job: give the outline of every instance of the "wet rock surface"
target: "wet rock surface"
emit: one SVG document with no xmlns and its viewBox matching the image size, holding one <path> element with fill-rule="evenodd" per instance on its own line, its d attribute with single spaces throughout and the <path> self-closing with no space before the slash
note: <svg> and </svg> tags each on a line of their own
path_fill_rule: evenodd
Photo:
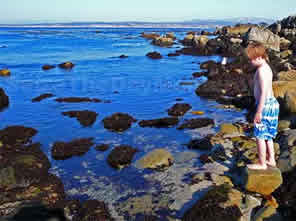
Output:
<svg viewBox="0 0 296 221">
<path fill-rule="evenodd" d="M 203 137 L 205 138 L 191 140 L 187 145 L 188 148 L 192 149 L 207 150 L 211 150 L 213 146 L 211 142 L 210 137 Z"/>
<path fill-rule="evenodd" d="M 118 132 L 122 132 L 130 128 L 134 122 L 138 121 L 128 114 L 122 113 L 115 113 L 110 116 L 103 119 L 104 127 L 105 128 L 111 131 Z"/>
<path fill-rule="evenodd" d="M 94 139 L 92 138 L 79 138 L 81 139 L 76 139 L 69 142 L 63 142 L 59 141 L 54 143 L 51 150 L 52 157 L 57 160 L 64 160 L 70 158 L 74 156 L 80 156 L 84 154 L 89 151 L 89 150 L 94 144 L 92 140 Z"/>
<path fill-rule="evenodd" d="M 42 68 L 44 70 L 48 70 L 52 69 L 56 67 L 55 65 L 51 65 L 45 64 L 47 65 L 43 65 Z"/>
<path fill-rule="evenodd" d="M 122 146 L 118 146 L 113 149 L 108 156 L 107 161 L 111 167 L 119 169 L 127 166 L 130 164 L 132 160 L 134 155 L 137 151 L 137 149 L 135 149 L 127 145 L 120 145 Z"/>
<path fill-rule="evenodd" d="M 231 187 L 224 185 L 220 185 L 222 186 L 217 186 L 212 189 L 189 210 L 185 213 L 182 219 L 184 221 L 192 221 L 196 220 L 205 221 L 210 221 L 223 220 L 223 219 L 231 221 L 237 221 L 243 215 L 239 208 L 235 202 L 231 202 L 230 199 Z"/>
<path fill-rule="evenodd" d="M 174 105 L 169 109 L 168 110 L 168 114 L 172 116 L 182 116 L 193 107 L 189 104 L 183 103 L 179 103 Z"/>
<path fill-rule="evenodd" d="M 159 52 L 153 51 L 155 52 L 150 52 L 146 54 L 146 56 L 152 59 L 161 59 L 162 57 L 162 56 Z"/>
<path fill-rule="evenodd" d="M 16 126 L 9 126 L 1 130 L 0 131 L 0 140 L 3 145 L 13 146 L 14 145 L 21 145 L 26 144 L 30 142 L 32 137 L 37 134 L 37 130 L 33 128 L 26 127 L 18 125 L 14 125 Z"/>
<path fill-rule="evenodd" d="M 71 118 L 75 118 L 79 121 L 81 125 L 86 126 L 84 127 L 91 126 L 94 122 L 95 124 L 96 119 L 98 114 L 95 112 L 87 110 L 83 110 L 81 111 L 72 111 L 62 112 L 63 115 Z"/>
<path fill-rule="evenodd" d="M 162 118 L 150 120 L 143 120 L 139 122 L 139 125 L 142 127 L 149 127 L 164 128 L 171 127 L 177 125 L 179 121 L 178 118 L 174 117 L 164 117 L 166 118 Z"/>
<path fill-rule="evenodd" d="M 8 106 L 9 104 L 9 98 L 6 94 L 4 90 L 1 88 L 0 89 L 0 110 L 3 108 Z"/>
<path fill-rule="evenodd" d="M 209 118 L 196 118 L 194 119 L 186 119 L 177 129 L 181 130 L 186 129 L 192 129 L 204 127 L 210 126 L 214 126 L 214 120 Z"/>
<path fill-rule="evenodd" d="M 87 102 L 93 102 L 98 103 L 103 101 L 101 100 L 96 98 L 80 97 L 67 97 L 63 98 L 58 98 L 54 100 L 58 102 L 72 103 Z"/>
<path fill-rule="evenodd" d="M 71 62 L 65 62 L 57 65 L 59 66 L 57 67 L 64 69 L 71 69 L 76 65 Z"/>
<path fill-rule="evenodd" d="M 45 93 L 43 94 L 42 94 L 39 96 L 32 99 L 32 102 L 39 102 L 47 98 L 49 98 L 54 96 L 56 96 L 50 93 Z"/>
</svg>

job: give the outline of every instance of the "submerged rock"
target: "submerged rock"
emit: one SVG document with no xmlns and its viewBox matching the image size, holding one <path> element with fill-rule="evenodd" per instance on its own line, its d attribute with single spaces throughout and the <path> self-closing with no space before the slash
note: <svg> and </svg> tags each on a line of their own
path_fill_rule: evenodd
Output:
<svg viewBox="0 0 296 221">
<path fill-rule="evenodd" d="M 214 120 L 209 118 L 196 118 L 194 119 L 186 119 L 183 124 L 180 125 L 177 129 L 181 130 L 184 129 L 194 129 L 204 127 L 210 126 L 214 126 Z"/>
<path fill-rule="evenodd" d="M 109 129 L 107 130 L 118 132 L 122 132 L 130 128 L 132 124 L 133 123 L 137 121 L 136 119 L 129 115 L 124 113 L 115 113 L 108 117 L 107 117 L 102 120 L 104 124 L 104 128 Z"/>
<path fill-rule="evenodd" d="M 105 151 L 109 149 L 110 145 L 108 144 L 98 144 L 100 145 L 96 145 L 95 148 L 97 151 Z"/>
<path fill-rule="evenodd" d="M 6 69 L 2 69 L 1 71 L 0 69 L 0 76 L 4 76 L 4 77 L 8 76 L 12 75 L 11 74 L 10 70 Z"/>
<path fill-rule="evenodd" d="M 154 52 L 150 52 L 146 54 L 146 56 L 152 59 L 161 59 L 162 57 L 163 56 L 159 53 L 155 51 Z"/>
<path fill-rule="evenodd" d="M 191 149 L 206 150 L 210 150 L 214 147 L 213 146 L 211 142 L 210 137 L 206 137 L 204 138 L 191 140 L 187 145 L 187 147 Z"/>
<path fill-rule="evenodd" d="M 96 98 L 80 97 L 66 97 L 64 98 L 59 98 L 55 99 L 55 101 L 60 102 L 72 103 L 87 102 L 93 102 L 98 103 L 103 101 L 101 100 Z"/>
<path fill-rule="evenodd" d="M 68 61 L 69 62 L 65 62 L 58 65 L 60 68 L 65 69 L 71 69 L 76 65 L 74 64 L 73 63 Z"/>
<path fill-rule="evenodd" d="M 5 92 L 1 87 L 0 89 L 0 109 L 1 109 L 8 106 L 9 104 L 9 99 Z"/>
<path fill-rule="evenodd" d="M 42 68 L 44 70 L 48 70 L 52 69 L 56 67 L 55 65 L 51 65 L 45 64 L 47 65 L 43 65 Z"/>
<path fill-rule="evenodd" d="M 108 156 L 107 159 L 107 161 L 111 167 L 115 168 L 120 169 L 129 165 L 131 162 L 135 153 L 137 152 L 137 149 L 135 149 L 127 145 L 121 145 L 116 147 L 115 147 Z"/>
<path fill-rule="evenodd" d="M 72 111 L 62 112 L 63 115 L 68 116 L 71 118 L 77 118 L 77 119 L 80 123 L 82 125 L 86 127 L 87 126 L 91 126 L 96 120 L 96 118 L 98 114 L 95 112 L 87 110 L 82 110 L 84 111 Z"/>
<path fill-rule="evenodd" d="M 74 156 L 80 156 L 84 154 L 89 151 L 89 150 L 94 144 L 92 140 L 94 139 L 92 138 L 79 138 L 81 139 L 77 139 L 70 141 L 72 142 L 65 143 L 67 142 L 55 142 L 53 145 L 52 150 L 51 148 L 52 157 L 57 160 L 62 160 L 70 158 Z"/>
<path fill-rule="evenodd" d="M 124 58 L 128 58 L 128 56 L 123 54 L 118 57 L 122 59 Z"/>
<path fill-rule="evenodd" d="M 155 149 L 136 162 L 137 167 L 141 168 L 158 169 L 162 169 L 171 166 L 174 160 L 172 154 L 165 149 Z"/>
<path fill-rule="evenodd" d="M 193 107 L 189 104 L 183 103 L 176 103 L 178 104 L 174 104 L 169 110 L 168 108 L 168 114 L 172 116 L 182 116 Z"/>
<path fill-rule="evenodd" d="M 164 117 L 166 118 L 162 118 L 150 120 L 143 120 L 139 122 L 139 125 L 142 127 L 149 127 L 164 128 L 171 127 L 177 125 L 179 121 L 178 118 L 174 117 Z"/>
<path fill-rule="evenodd" d="M 56 95 L 54 95 L 50 93 L 45 93 L 43 94 L 42 94 L 39 96 L 32 99 L 32 102 L 40 102 L 41 100 L 55 96 Z"/>
</svg>

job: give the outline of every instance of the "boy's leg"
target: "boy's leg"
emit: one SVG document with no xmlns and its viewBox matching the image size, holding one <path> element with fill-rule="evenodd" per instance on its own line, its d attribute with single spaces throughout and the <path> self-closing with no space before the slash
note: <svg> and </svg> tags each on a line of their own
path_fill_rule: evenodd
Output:
<svg viewBox="0 0 296 221">
<path fill-rule="evenodd" d="M 275 168 L 276 164 L 275 158 L 274 147 L 273 140 L 271 139 L 272 140 L 267 140 L 266 143 L 267 154 L 268 152 L 267 156 L 268 155 L 266 159 L 267 159 L 266 162 L 266 164 L 270 166 L 274 166 Z"/>
<path fill-rule="evenodd" d="M 257 147 L 259 158 L 259 163 L 255 164 L 249 164 L 246 166 L 250 169 L 258 170 L 261 169 L 267 169 L 266 160 L 266 143 L 264 139 L 260 139 L 256 138 Z"/>
</svg>

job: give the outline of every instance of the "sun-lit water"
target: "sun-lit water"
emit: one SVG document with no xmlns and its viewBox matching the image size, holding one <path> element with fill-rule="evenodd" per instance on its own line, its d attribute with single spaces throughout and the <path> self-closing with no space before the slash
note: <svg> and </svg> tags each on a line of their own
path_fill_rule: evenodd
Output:
<svg viewBox="0 0 296 221">
<path fill-rule="evenodd" d="M 167 53 L 174 52 L 182 47 L 179 43 L 170 48 L 161 48 L 150 44 L 149 40 L 140 37 L 141 31 L 150 32 L 155 31 L 159 33 L 174 32 L 178 39 L 182 39 L 190 29 L 160 29 L 110 28 L 106 29 L 76 28 L 44 28 L 40 29 L 12 28 L 1 28 L 0 33 L 0 68 L 10 68 L 12 75 L 7 78 L 0 78 L 0 87 L 4 88 L 10 99 L 10 106 L 0 113 L 0 129 L 10 125 L 22 125 L 35 128 L 39 131 L 33 140 L 39 142 L 52 163 L 53 171 L 61 177 L 65 184 L 66 189 L 76 186 L 82 185 L 86 187 L 90 180 L 84 180 L 80 178 L 90 175 L 99 177 L 105 186 L 106 179 L 115 185 L 120 185 L 123 189 L 117 191 L 124 191 L 132 187 L 139 189 L 148 189 L 152 186 L 142 177 L 147 171 L 141 171 L 132 166 L 119 171 L 110 168 L 106 161 L 106 157 L 114 146 L 121 144 L 128 144 L 139 149 L 133 161 L 134 162 L 148 152 L 155 148 L 164 147 L 174 154 L 188 150 L 182 145 L 189 142 L 195 132 L 178 130 L 174 127 L 167 129 L 142 128 L 136 123 L 128 130 L 122 133 L 114 133 L 103 128 L 102 119 L 116 112 L 128 113 L 138 120 L 158 118 L 167 116 L 167 109 L 177 102 L 176 98 L 182 98 L 184 102 L 193 106 L 192 110 L 200 110 L 205 112 L 204 117 L 210 117 L 214 119 L 217 127 L 222 122 L 232 122 L 243 118 L 243 112 L 234 110 L 218 109 L 216 102 L 198 97 L 193 91 L 207 79 L 203 78 L 192 79 L 192 73 L 200 70 L 199 63 L 211 59 L 218 59 L 218 56 L 208 57 L 196 57 L 183 55 L 176 57 L 168 57 Z M 73 139 L 84 137 L 94 137 L 96 143 L 111 143 L 110 151 L 98 152 L 92 149 L 83 156 L 60 161 L 53 160 L 50 153 L 51 145 L 56 141 L 69 141 Z M 63 116 L 61 112 L 65 111 L 86 109 L 98 112 L 97 121 L 90 127 L 82 127 L 76 119 Z M 54 102 L 56 97 L 75 96 L 97 98 L 105 100 L 111 100 L 111 103 L 80 103 L 72 104 Z M 72 71 L 65 71 L 58 68 L 47 71 L 40 69 L 45 64 L 58 64 L 66 61 L 72 61 L 76 65 Z M 44 100 L 39 103 L 32 103 L 31 99 L 43 93 L 53 93 L 55 97 Z M 164 56 L 159 60 L 148 59 L 145 54 L 152 51 L 158 51 Z M 181 122 L 185 119 L 200 117 L 192 115 L 189 111 L 186 115 L 180 118 Z M 181 82 L 192 82 L 192 85 L 180 85 Z M 129 56 L 123 60 L 118 57 L 123 54 Z"/>
</svg>

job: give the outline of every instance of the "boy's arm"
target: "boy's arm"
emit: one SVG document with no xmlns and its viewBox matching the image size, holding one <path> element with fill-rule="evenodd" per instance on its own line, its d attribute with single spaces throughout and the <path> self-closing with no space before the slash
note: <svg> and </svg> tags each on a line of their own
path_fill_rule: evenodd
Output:
<svg viewBox="0 0 296 221">
<path fill-rule="evenodd" d="M 263 72 L 265 71 L 261 69 L 259 69 L 258 72 L 258 79 L 260 94 L 259 102 L 257 108 L 256 115 L 260 115 L 260 119 L 257 119 L 260 121 L 256 123 L 260 123 L 265 100 L 267 91 L 267 87 L 266 80 L 264 78 L 264 74 L 267 74 Z M 255 115 L 255 119 L 256 121 L 256 116 Z"/>
</svg>

